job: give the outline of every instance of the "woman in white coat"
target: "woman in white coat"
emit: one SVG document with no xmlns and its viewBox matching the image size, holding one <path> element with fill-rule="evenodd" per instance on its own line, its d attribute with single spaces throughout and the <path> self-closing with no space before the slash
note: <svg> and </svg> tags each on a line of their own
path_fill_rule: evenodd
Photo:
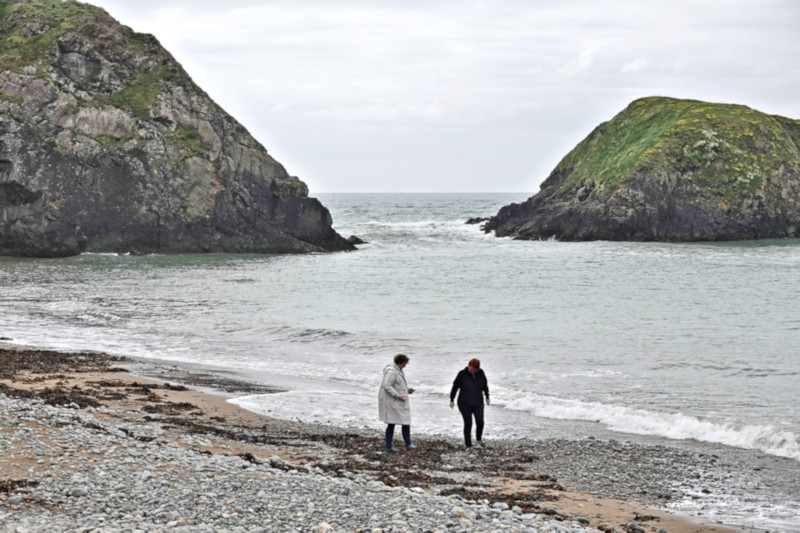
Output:
<svg viewBox="0 0 800 533">
<path fill-rule="evenodd" d="M 387 452 L 399 452 L 393 445 L 393 440 L 395 425 L 399 423 L 402 427 L 402 434 L 407 451 L 412 452 L 418 448 L 411 442 L 410 431 L 411 415 L 409 401 L 409 395 L 414 392 L 414 388 L 408 389 L 403 369 L 407 365 L 409 358 L 401 353 L 394 357 L 394 364 L 387 365 L 383 371 L 383 377 L 379 391 L 379 419 L 387 424 L 385 445 Z"/>
</svg>

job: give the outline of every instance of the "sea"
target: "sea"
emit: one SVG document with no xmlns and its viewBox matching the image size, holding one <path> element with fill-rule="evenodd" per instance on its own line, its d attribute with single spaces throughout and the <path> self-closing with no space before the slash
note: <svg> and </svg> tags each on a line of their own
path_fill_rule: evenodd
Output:
<svg viewBox="0 0 800 533">
<path fill-rule="evenodd" d="M 63 350 L 92 350 L 227 374 L 280 390 L 231 400 L 248 409 L 276 417 L 337 426 L 375 429 L 378 443 L 382 426 L 377 419 L 377 392 L 383 368 L 400 352 L 411 358 L 405 372 L 411 388 L 412 434 L 461 436 L 461 417 L 448 406 L 453 377 L 472 358 L 479 358 L 489 381 L 492 403 L 487 409 L 485 438 L 597 438 L 698 449 L 754 466 L 770 488 L 697 505 L 692 497 L 670 504 L 677 512 L 731 524 L 774 531 L 800 531 L 800 240 L 694 243 L 520 241 L 485 233 L 468 218 L 492 216 L 502 205 L 526 200 L 528 193 L 442 194 L 339 194 L 316 195 L 331 212 L 336 231 L 367 241 L 354 252 L 302 255 L 146 255 L 87 254 L 63 259 L 0 258 L 0 336 L 16 344 Z"/>
</svg>

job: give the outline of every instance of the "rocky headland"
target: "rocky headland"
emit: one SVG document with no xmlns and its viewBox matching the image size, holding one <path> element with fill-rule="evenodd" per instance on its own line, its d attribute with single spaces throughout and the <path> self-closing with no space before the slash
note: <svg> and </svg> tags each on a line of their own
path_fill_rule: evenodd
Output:
<svg viewBox="0 0 800 533">
<path fill-rule="evenodd" d="M 181 66 L 151 35 L 134 33 L 99 8 L 71 0 L 22 0 L 0 4 L 0 255 L 29 256 L 65 256 L 88 252 L 143 253 L 244 252 L 261 253 L 304 252 L 350 250 L 355 248 L 332 229 L 330 213 L 317 199 L 309 198 L 307 186 L 268 154 L 265 148 L 193 82 Z"/>
<path fill-rule="evenodd" d="M 800 121 L 762 113 L 744 106 L 657 97 L 638 99 L 611 120 L 600 125 L 563 158 L 535 195 L 522 203 L 505 206 L 484 225 L 484 230 L 502 236 L 534 240 L 554 238 L 565 241 L 605 240 L 654 241 L 710 241 L 800 237 Z"/>
</svg>

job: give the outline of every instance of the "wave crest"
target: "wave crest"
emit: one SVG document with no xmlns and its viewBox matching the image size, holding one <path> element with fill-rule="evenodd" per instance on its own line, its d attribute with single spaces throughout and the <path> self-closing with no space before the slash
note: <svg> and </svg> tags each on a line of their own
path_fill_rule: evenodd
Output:
<svg viewBox="0 0 800 533">
<path fill-rule="evenodd" d="M 667 413 L 599 403 L 560 399 L 537 395 L 530 395 L 510 401 L 504 407 L 511 410 L 528 411 L 543 418 L 597 422 L 612 431 L 623 433 L 658 436 L 679 440 L 693 439 L 699 441 L 721 444 L 737 448 L 758 450 L 771 455 L 789 458 L 800 461 L 800 443 L 796 434 L 770 425 L 745 425 L 704 419 L 679 413 Z"/>
</svg>

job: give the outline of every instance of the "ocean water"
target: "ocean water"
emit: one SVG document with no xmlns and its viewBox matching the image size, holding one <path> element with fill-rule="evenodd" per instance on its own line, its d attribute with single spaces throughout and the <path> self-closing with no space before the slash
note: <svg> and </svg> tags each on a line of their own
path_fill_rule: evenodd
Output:
<svg viewBox="0 0 800 533">
<path fill-rule="evenodd" d="M 746 461 L 770 463 L 779 476 L 800 472 L 800 301 L 800 240 L 694 244 L 525 241 L 499 239 L 463 222 L 469 217 L 493 215 L 503 205 L 524 200 L 528 195 L 519 194 L 322 194 L 318 196 L 331 211 L 336 229 L 345 236 L 354 234 L 369 242 L 356 252 L 297 256 L 244 255 L 128 256 L 90 254 L 66 259 L 0 259 L 0 335 L 17 343 L 60 349 L 93 349 L 121 355 L 200 366 L 281 388 L 286 392 L 236 399 L 245 408 L 289 419 L 378 429 L 376 396 L 382 369 L 397 352 L 410 356 L 406 377 L 417 391 L 411 399 L 414 433 L 460 436 L 461 418 L 448 407 L 451 381 L 471 357 L 479 357 L 489 380 L 493 403 L 487 412 L 486 436 L 527 438 L 594 436 L 729 451 Z M 711 514 L 730 523 L 790 531 L 800 530 L 800 497 L 777 489 L 746 504 L 723 498 L 714 509 L 692 509 L 690 499 L 680 505 L 682 512 Z M 793 486 L 791 478 L 777 487 Z"/>
</svg>

